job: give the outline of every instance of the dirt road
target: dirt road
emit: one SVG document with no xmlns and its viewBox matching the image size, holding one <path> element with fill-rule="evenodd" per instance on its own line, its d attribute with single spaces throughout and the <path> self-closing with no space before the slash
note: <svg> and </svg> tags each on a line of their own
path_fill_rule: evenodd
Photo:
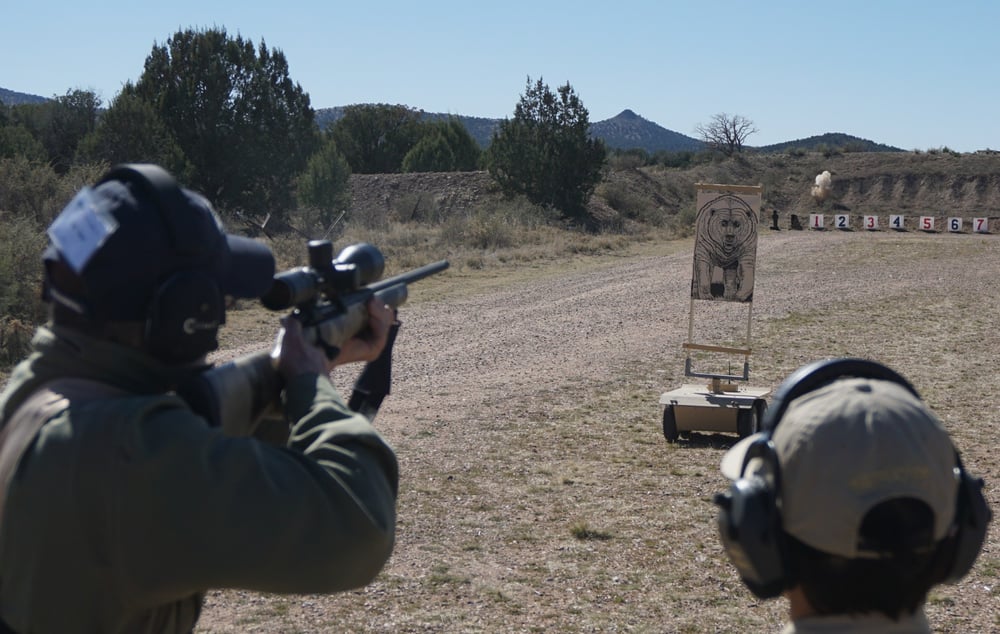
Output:
<svg viewBox="0 0 1000 634">
<path fill-rule="evenodd" d="M 735 576 L 718 546 L 711 495 L 726 486 L 717 463 L 734 437 L 694 433 L 690 441 L 667 445 L 661 434 L 658 395 L 684 382 L 681 344 L 687 337 L 692 243 L 680 242 L 640 250 L 628 257 L 594 259 L 515 271 L 489 284 L 457 268 L 444 275 L 453 289 L 432 302 L 417 299 L 403 308 L 392 391 L 376 422 L 399 453 L 402 471 L 397 549 L 378 581 L 361 591 L 330 597 L 273 597 L 229 590 L 211 593 L 198 631 L 419 632 L 644 631 L 670 632 L 777 631 L 784 616 L 783 601 L 756 602 Z M 1000 509 L 995 431 L 1000 414 L 993 396 L 1000 301 L 1000 238 L 994 235 L 783 231 L 761 233 L 753 310 L 752 384 L 772 387 L 801 364 L 823 357 L 857 355 L 884 361 L 911 379 L 957 439 L 969 470 L 987 479 L 991 504 Z M 973 574 L 958 585 L 935 590 L 927 609 L 936 632 L 1000 632 L 1000 545 L 993 535 Z M 723 319 L 719 311 L 743 308 L 711 306 L 699 319 L 724 322 L 698 331 L 709 341 L 744 336 L 747 318 Z M 231 356 L 268 343 L 258 339 L 224 353 Z M 338 385 L 349 386 L 350 376 L 337 376 Z"/>
</svg>

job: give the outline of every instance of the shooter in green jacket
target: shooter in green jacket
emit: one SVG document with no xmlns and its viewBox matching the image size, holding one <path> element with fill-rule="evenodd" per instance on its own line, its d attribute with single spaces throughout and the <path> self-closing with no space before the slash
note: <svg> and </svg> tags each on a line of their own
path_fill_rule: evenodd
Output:
<svg viewBox="0 0 1000 634">
<path fill-rule="evenodd" d="M 291 429 L 284 447 L 212 427 L 173 392 L 178 385 L 205 368 L 229 297 L 257 298 L 270 288 L 275 266 L 269 248 L 254 240 L 226 234 L 207 200 L 175 183 L 161 168 L 140 165 L 119 167 L 79 193 L 49 229 L 51 243 L 45 254 L 45 294 L 51 306 L 51 322 L 37 331 L 31 355 L 16 367 L 0 401 L 0 632 L 190 632 L 197 620 L 206 589 L 238 588 L 277 593 L 326 593 L 364 586 L 378 574 L 393 549 L 398 468 L 394 453 L 365 417 L 351 411 L 328 379 L 334 365 L 375 359 L 384 347 L 393 314 L 387 306 L 369 302 L 369 330 L 345 342 L 335 360 L 306 341 L 297 319 L 285 318 L 272 356 L 285 383 L 283 410 Z"/>
</svg>

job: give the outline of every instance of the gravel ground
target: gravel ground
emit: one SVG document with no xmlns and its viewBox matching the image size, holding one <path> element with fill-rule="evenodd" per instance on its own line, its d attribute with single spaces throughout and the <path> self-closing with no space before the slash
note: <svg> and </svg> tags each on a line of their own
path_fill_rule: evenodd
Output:
<svg viewBox="0 0 1000 634">
<path fill-rule="evenodd" d="M 402 471 L 397 548 L 381 577 L 365 589 L 333 596 L 276 596 L 228 590 L 211 592 L 198 629 L 202 632 L 493 632 L 577 631 L 694 632 L 777 631 L 784 617 L 784 601 L 758 602 L 740 584 L 717 544 L 711 495 L 726 486 L 717 463 L 735 436 L 695 433 L 686 441 L 668 445 L 661 435 L 658 395 L 684 382 L 681 346 L 688 333 L 691 242 L 637 248 L 631 256 L 585 259 L 511 271 L 504 279 L 485 281 L 459 269 L 444 274 L 432 300 L 420 301 L 420 287 L 412 288 L 413 303 L 402 308 L 392 392 L 375 422 L 398 451 Z M 1000 238 L 992 235 L 783 231 L 761 234 L 753 316 L 752 384 L 772 387 L 802 363 L 830 356 L 861 355 L 888 363 L 911 379 L 953 433 L 971 472 L 986 478 L 990 503 L 1000 509 L 995 483 L 1000 480 L 992 431 L 1000 415 L 992 392 L 998 339 L 995 317 L 1000 300 Z M 936 632 L 1000 632 L 1000 551 L 994 531 L 973 573 L 957 585 L 933 590 L 927 609 Z M 742 305 L 697 303 L 698 333 L 706 344 L 743 336 L 747 318 Z M 270 344 L 272 325 L 249 312 L 231 326 L 243 345 L 228 347 L 218 358 L 234 357 Z M 352 376 L 334 377 L 346 390 Z"/>
</svg>

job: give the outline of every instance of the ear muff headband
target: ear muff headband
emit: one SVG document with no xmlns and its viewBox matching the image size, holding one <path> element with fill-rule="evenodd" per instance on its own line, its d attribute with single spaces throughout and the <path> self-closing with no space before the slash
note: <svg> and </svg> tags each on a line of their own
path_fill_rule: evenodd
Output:
<svg viewBox="0 0 1000 634">
<path fill-rule="evenodd" d="M 195 258 L 208 256 L 213 245 L 206 234 L 203 219 L 189 204 L 175 178 L 161 167 L 151 164 L 122 164 L 114 167 L 101 177 L 97 184 L 115 180 L 133 184 L 142 189 L 158 207 L 159 215 L 166 227 L 171 244 L 178 255 Z"/>
<path fill-rule="evenodd" d="M 784 380 L 775 392 L 761 422 L 761 430 L 772 433 L 792 401 L 805 394 L 843 377 L 853 377 L 885 380 L 901 385 L 918 398 L 922 398 L 912 384 L 901 375 L 888 367 L 872 361 L 858 358 L 841 358 L 818 361 L 801 367 Z"/>
</svg>

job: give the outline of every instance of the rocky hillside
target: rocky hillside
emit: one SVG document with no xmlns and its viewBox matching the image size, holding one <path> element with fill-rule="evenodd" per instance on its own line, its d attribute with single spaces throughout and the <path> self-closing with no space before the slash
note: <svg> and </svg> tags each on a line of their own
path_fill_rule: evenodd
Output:
<svg viewBox="0 0 1000 634">
<path fill-rule="evenodd" d="M 0 87 L 0 104 L 11 106 L 11 105 L 30 104 L 44 103 L 48 99 L 40 96 L 17 92 Z"/>
<path fill-rule="evenodd" d="M 808 213 L 815 210 L 843 211 L 855 214 L 897 212 L 911 214 L 973 216 L 1000 216 L 1000 152 L 982 152 L 973 154 L 888 152 L 843 153 L 829 157 L 818 154 L 807 154 L 803 156 L 771 155 L 755 157 L 733 171 L 732 177 L 748 183 L 756 179 L 765 187 L 765 205 L 790 213 Z M 828 194 L 822 201 L 813 195 L 818 175 L 828 171 L 830 177 Z M 707 177 L 714 174 L 698 174 Z"/>
<path fill-rule="evenodd" d="M 647 120 L 630 110 L 626 109 L 613 118 L 593 123 L 590 128 L 592 136 L 602 139 L 609 148 L 628 150 L 638 148 L 653 154 L 659 151 L 698 151 L 704 149 L 704 143 L 699 140 L 665 128 L 653 122 Z"/>
<path fill-rule="evenodd" d="M 395 174 L 353 174 L 350 180 L 353 213 L 371 217 L 391 213 L 406 219 L 425 218 L 432 209 L 437 213 L 450 214 L 476 208 L 491 201 L 497 201 L 502 198 L 488 173 L 480 171 L 475 172 L 419 173 Z"/>
<path fill-rule="evenodd" d="M 836 213 L 865 214 L 901 213 L 941 216 L 1000 216 L 1000 152 L 980 152 L 975 154 L 888 152 L 865 152 L 824 156 L 818 153 L 753 155 L 676 170 L 657 166 L 634 169 L 609 169 L 591 205 L 595 213 L 608 214 L 624 199 L 670 216 L 693 206 L 696 182 L 764 185 L 766 214 L 778 209 L 780 214 Z M 470 209 L 501 198 L 486 172 L 418 174 L 352 175 L 354 210 L 370 213 L 401 213 L 420 218 L 431 207 L 445 214 Z M 818 175 L 829 171 L 829 188 L 824 199 L 819 201 L 812 193 Z"/>
</svg>

